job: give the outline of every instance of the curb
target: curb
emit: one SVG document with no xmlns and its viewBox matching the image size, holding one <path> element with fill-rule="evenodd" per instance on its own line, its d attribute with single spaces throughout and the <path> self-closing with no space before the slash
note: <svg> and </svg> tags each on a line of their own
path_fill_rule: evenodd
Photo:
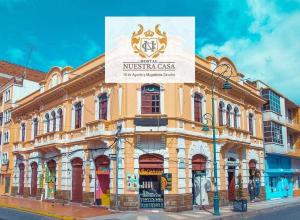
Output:
<svg viewBox="0 0 300 220">
<path fill-rule="evenodd" d="M 40 211 L 27 208 L 18 207 L 13 205 L 11 205 L 0 203 L 0 207 L 3 208 L 7 208 L 14 209 L 19 211 L 28 212 L 44 216 L 46 216 L 58 219 L 67 220 L 74 220 L 78 218 L 74 218 L 69 216 L 64 216 L 51 213 L 44 211 Z"/>
</svg>

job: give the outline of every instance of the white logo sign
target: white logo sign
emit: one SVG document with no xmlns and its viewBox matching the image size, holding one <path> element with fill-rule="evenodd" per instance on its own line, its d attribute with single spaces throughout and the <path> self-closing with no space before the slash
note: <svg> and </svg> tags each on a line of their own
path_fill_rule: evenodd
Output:
<svg viewBox="0 0 300 220">
<path fill-rule="evenodd" d="M 112 83 L 195 83 L 195 21 L 194 17 L 105 17 L 105 83 Z"/>
</svg>

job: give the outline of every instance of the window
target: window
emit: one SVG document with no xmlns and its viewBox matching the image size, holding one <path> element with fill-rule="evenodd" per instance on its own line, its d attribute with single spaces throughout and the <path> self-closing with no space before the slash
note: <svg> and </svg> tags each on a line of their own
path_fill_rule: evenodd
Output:
<svg viewBox="0 0 300 220">
<path fill-rule="evenodd" d="M 147 85 L 142 87 L 141 104 L 141 113 L 144 114 L 159 114 L 160 112 L 160 90 L 159 86 L 153 85 Z"/>
<path fill-rule="evenodd" d="M 219 126 L 223 126 L 224 125 L 223 122 L 223 113 L 224 103 L 222 102 L 219 103 L 218 114 L 219 122 Z"/>
<path fill-rule="evenodd" d="M 265 121 L 264 124 L 264 141 L 267 143 L 272 143 L 283 144 L 282 133 L 282 125 L 279 124 L 272 121 Z"/>
<path fill-rule="evenodd" d="M 231 126 L 231 118 L 230 117 L 232 108 L 231 105 L 228 104 L 226 110 L 226 124 L 227 126 Z"/>
<path fill-rule="evenodd" d="M 4 113 L 4 123 L 7 123 L 11 121 L 11 111 L 10 110 L 6 110 Z"/>
<path fill-rule="evenodd" d="M 2 154 L 2 164 L 7 164 L 8 162 L 8 154 L 9 153 L 5 152 L 3 153 Z"/>
<path fill-rule="evenodd" d="M 0 132 L 0 146 L 2 143 L 2 132 Z"/>
<path fill-rule="evenodd" d="M 105 93 L 100 96 L 99 97 L 99 119 L 103 119 L 106 120 L 107 118 L 107 108 L 108 98 L 106 93 Z"/>
<path fill-rule="evenodd" d="M 234 119 L 234 128 L 238 128 L 238 118 L 239 110 L 236 106 L 234 109 L 233 121 Z"/>
<path fill-rule="evenodd" d="M 281 112 L 280 107 L 280 96 L 279 96 L 271 90 L 269 89 L 264 89 L 266 90 L 262 90 L 262 96 L 269 101 L 267 103 L 263 105 L 263 110 L 268 110 L 273 111 L 278 114 L 282 113 Z"/>
<path fill-rule="evenodd" d="M 46 125 L 45 129 L 46 133 L 49 133 L 50 131 L 50 118 L 48 112 L 45 116 L 45 125 Z"/>
<path fill-rule="evenodd" d="M 82 106 L 80 101 L 79 103 L 78 103 L 74 106 L 75 108 L 75 129 L 77 129 L 81 127 L 81 123 L 82 111 Z"/>
<path fill-rule="evenodd" d="M 57 114 L 58 114 L 59 128 L 58 126 L 60 132 L 61 131 L 63 130 L 63 114 L 62 109 L 58 109 Z"/>
<path fill-rule="evenodd" d="M 21 126 L 21 140 L 22 142 L 25 141 L 25 130 L 26 128 L 25 123 L 22 123 Z"/>
<path fill-rule="evenodd" d="M 10 89 L 8 89 L 4 91 L 4 102 L 8 102 L 10 99 Z"/>
<path fill-rule="evenodd" d="M 194 96 L 194 120 L 198 122 L 202 122 L 203 121 L 202 118 L 202 102 L 203 98 L 201 94 L 195 93 Z"/>
<path fill-rule="evenodd" d="M 253 114 L 250 113 L 248 119 L 249 123 L 248 121 L 249 125 L 249 129 L 250 135 L 254 136 L 252 135 L 254 134 L 253 131 Z"/>
<path fill-rule="evenodd" d="M 4 133 L 4 144 L 8 143 L 9 141 L 9 133 L 10 132 L 6 131 Z"/>
<path fill-rule="evenodd" d="M 2 126 L 3 120 L 3 113 L 0 113 L 0 126 Z"/>
<path fill-rule="evenodd" d="M 293 135 L 291 134 L 289 135 L 288 136 L 288 146 L 291 148 L 289 149 L 293 149 L 294 141 Z"/>
<path fill-rule="evenodd" d="M 56 115 L 55 111 L 53 111 L 51 112 L 52 122 L 52 132 L 55 132 L 56 130 Z"/>
<path fill-rule="evenodd" d="M 38 134 L 38 119 L 36 118 L 34 119 L 33 120 L 33 137 L 35 138 Z"/>
</svg>

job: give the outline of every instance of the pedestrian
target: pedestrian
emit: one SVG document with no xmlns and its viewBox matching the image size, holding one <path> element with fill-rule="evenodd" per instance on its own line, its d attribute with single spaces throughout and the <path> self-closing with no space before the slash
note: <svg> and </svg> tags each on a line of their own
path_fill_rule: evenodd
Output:
<svg viewBox="0 0 300 220">
<path fill-rule="evenodd" d="M 260 184 L 261 186 L 260 179 L 260 172 L 258 171 L 256 171 L 255 178 L 255 199 L 258 199 L 259 201 L 260 189 Z"/>
<path fill-rule="evenodd" d="M 250 201 L 253 202 L 254 202 L 255 196 L 255 188 L 253 178 L 253 176 L 250 176 L 249 182 L 248 185 L 248 190 L 250 198 Z"/>
</svg>

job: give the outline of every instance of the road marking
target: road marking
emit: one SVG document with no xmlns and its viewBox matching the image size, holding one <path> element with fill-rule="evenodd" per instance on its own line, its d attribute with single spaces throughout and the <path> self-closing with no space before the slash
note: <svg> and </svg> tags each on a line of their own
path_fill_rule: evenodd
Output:
<svg viewBox="0 0 300 220">
<path fill-rule="evenodd" d="M 196 214 L 190 214 L 186 213 L 182 215 L 184 215 L 184 216 L 196 218 L 202 217 L 204 217 Z"/>
<path fill-rule="evenodd" d="M 167 216 L 168 216 L 175 219 L 179 220 L 188 219 L 186 217 L 178 215 L 172 214 L 167 214 Z"/>
<path fill-rule="evenodd" d="M 137 220 L 148 220 L 150 219 L 146 216 L 137 216 Z"/>
</svg>

